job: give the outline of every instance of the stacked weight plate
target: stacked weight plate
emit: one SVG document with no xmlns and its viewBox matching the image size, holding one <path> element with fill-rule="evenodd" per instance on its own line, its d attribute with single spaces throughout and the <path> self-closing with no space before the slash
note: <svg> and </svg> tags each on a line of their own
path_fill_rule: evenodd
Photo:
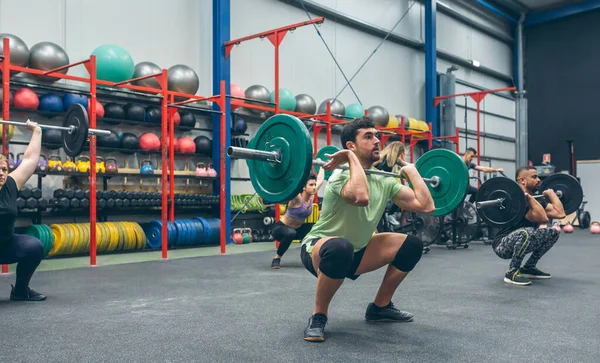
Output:
<svg viewBox="0 0 600 363">
<path fill-rule="evenodd" d="M 47 225 L 32 225 L 25 230 L 25 234 L 32 236 L 39 239 L 42 243 L 44 247 L 44 256 L 48 256 L 48 255 L 51 250 L 53 246 L 54 241 L 54 237 L 50 227 Z"/>
<path fill-rule="evenodd" d="M 176 246 L 179 247 L 186 246 L 201 245 L 218 244 L 220 239 L 220 219 L 208 219 L 197 217 L 193 219 L 177 220 L 174 223 L 168 222 L 168 247 Z M 160 249 L 162 245 L 162 222 L 159 220 L 154 220 L 148 224 L 145 230 L 147 238 L 147 244 L 149 248 L 156 249 Z"/>
<path fill-rule="evenodd" d="M 162 221 L 158 220 L 154 220 L 147 224 L 144 230 L 147 240 L 147 246 L 152 249 L 160 249 L 162 245 Z M 176 226 L 172 222 L 167 222 L 167 231 L 168 235 L 167 239 L 168 241 L 168 246 L 174 246 L 177 239 L 177 234 L 178 232 Z"/>
<path fill-rule="evenodd" d="M 220 228 L 221 224 L 220 219 L 213 218 L 207 219 L 199 217 L 194 218 L 198 220 L 202 223 L 203 229 L 203 238 L 201 244 L 219 244 L 220 240 Z"/>
</svg>

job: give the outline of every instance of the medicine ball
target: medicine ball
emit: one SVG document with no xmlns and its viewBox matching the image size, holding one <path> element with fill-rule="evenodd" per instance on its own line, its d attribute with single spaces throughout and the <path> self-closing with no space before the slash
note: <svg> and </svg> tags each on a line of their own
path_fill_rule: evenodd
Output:
<svg viewBox="0 0 600 363">
<path fill-rule="evenodd" d="M 63 102 L 62 98 L 58 95 L 50 93 L 46 93 L 40 97 L 39 109 L 40 111 L 63 112 Z"/>
<path fill-rule="evenodd" d="M 127 149 L 132 150 L 131 152 L 121 151 L 122 153 L 129 154 L 139 150 L 139 141 L 137 136 L 133 134 L 129 133 L 124 133 L 120 135 L 120 147 L 124 149 Z"/>
<path fill-rule="evenodd" d="M 174 122 L 175 126 L 179 126 L 181 121 L 181 117 L 179 113 L 180 112 L 175 112 L 173 116 L 172 121 Z"/>
<path fill-rule="evenodd" d="M 129 103 L 124 106 L 125 113 L 128 120 L 137 121 L 141 121 L 141 122 L 145 121 L 145 109 L 140 105 Z"/>
<path fill-rule="evenodd" d="M 42 129 L 42 145 L 47 148 L 53 150 L 62 147 L 63 140 L 62 135 L 62 131 L 53 129 Z"/>
<path fill-rule="evenodd" d="M 108 103 L 104 105 L 104 110 L 105 112 L 104 117 L 107 118 L 104 122 L 115 125 L 120 124 L 120 120 L 125 119 L 125 112 L 123 108 L 120 104 L 112 103 Z M 106 120 L 110 118 L 116 120 Z"/>
<path fill-rule="evenodd" d="M 183 153 L 192 154 L 196 152 L 196 145 L 194 141 L 191 138 L 187 137 L 182 137 L 177 140 L 176 147 L 177 148 L 179 152 Z"/>
<path fill-rule="evenodd" d="M 39 105 L 39 99 L 35 92 L 28 88 L 19 88 L 14 94 L 14 107 L 17 108 L 26 109 L 37 110 Z"/>
<path fill-rule="evenodd" d="M 241 118 L 237 118 L 235 122 L 234 129 L 235 132 L 237 133 L 241 133 L 241 134 L 245 133 L 247 129 L 247 125 L 245 121 Z"/>
<path fill-rule="evenodd" d="M 88 104 L 88 97 L 84 95 L 79 95 L 67 93 L 68 94 L 65 94 L 63 98 L 63 102 L 64 110 L 68 110 L 71 105 L 75 103 L 81 104 L 83 106 L 87 108 Z"/>
<path fill-rule="evenodd" d="M 194 142 L 196 146 L 196 152 L 205 155 L 211 156 L 212 154 L 212 140 L 206 136 L 200 135 L 202 136 L 195 137 Z"/>
<path fill-rule="evenodd" d="M 115 131 L 109 130 L 110 131 L 110 135 L 97 135 L 97 144 L 98 146 L 114 148 L 118 148 L 120 145 L 120 141 L 119 136 Z"/>
<path fill-rule="evenodd" d="M 152 133 L 146 133 L 142 135 L 141 135 L 139 139 L 139 145 L 142 150 L 149 151 L 158 151 L 160 148 L 160 141 L 158 136 Z"/>
<path fill-rule="evenodd" d="M 190 112 L 182 112 L 181 115 L 180 128 L 185 129 L 189 129 L 194 128 L 196 124 L 196 120 L 194 115 Z"/>
<path fill-rule="evenodd" d="M 161 124 L 162 119 L 161 118 L 162 114 L 160 108 L 155 106 L 149 106 L 145 109 L 146 113 L 146 122 L 150 124 Z"/>
<path fill-rule="evenodd" d="M 96 117 L 99 118 L 103 118 L 105 113 L 104 107 L 103 106 L 100 102 L 96 100 Z M 88 100 L 87 110 L 90 115 L 91 113 L 91 100 Z"/>
</svg>

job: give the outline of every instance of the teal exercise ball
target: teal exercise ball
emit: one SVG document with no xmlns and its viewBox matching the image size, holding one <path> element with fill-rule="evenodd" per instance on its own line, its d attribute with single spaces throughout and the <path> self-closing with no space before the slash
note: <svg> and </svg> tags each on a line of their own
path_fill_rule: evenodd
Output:
<svg viewBox="0 0 600 363">
<path fill-rule="evenodd" d="M 296 105 L 296 99 L 293 93 L 289 90 L 284 88 L 279 88 L 279 99 L 280 109 L 290 111 L 295 111 Z M 271 93 L 271 102 L 275 103 L 275 93 L 273 90 Z"/>
<path fill-rule="evenodd" d="M 129 52 L 117 45 L 111 44 L 107 44 L 97 47 L 92 53 L 92 55 L 96 56 L 96 67 L 97 79 L 115 82 L 121 82 L 133 78 L 134 70 L 134 62 Z"/>
<path fill-rule="evenodd" d="M 345 112 L 345 116 L 353 118 L 359 118 L 364 116 L 365 109 L 364 108 L 361 104 L 354 103 L 347 106 L 346 105 Z"/>
</svg>

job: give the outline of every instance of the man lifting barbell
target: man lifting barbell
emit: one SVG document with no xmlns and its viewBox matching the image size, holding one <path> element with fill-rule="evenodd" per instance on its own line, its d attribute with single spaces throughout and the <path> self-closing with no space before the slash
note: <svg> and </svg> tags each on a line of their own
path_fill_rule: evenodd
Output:
<svg viewBox="0 0 600 363">
<path fill-rule="evenodd" d="M 471 169 L 485 173 L 501 172 L 501 173 L 505 172 L 503 168 L 496 168 L 481 166 L 473 162 L 473 160 L 477 155 L 477 150 L 471 147 L 468 147 L 462 157 L 463 160 L 469 169 Z M 473 186 L 469 183 L 467 194 L 469 194 L 469 202 L 474 203 L 478 189 L 478 188 Z"/>
</svg>

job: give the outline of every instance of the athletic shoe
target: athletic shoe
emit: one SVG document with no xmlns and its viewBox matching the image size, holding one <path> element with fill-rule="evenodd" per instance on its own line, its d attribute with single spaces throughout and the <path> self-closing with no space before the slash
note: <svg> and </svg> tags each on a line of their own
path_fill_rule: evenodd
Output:
<svg viewBox="0 0 600 363">
<path fill-rule="evenodd" d="M 521 274 L 520 270 L 517 270 L 512 272 L 508 271 L 505 275 L 504 280 L 504 282 L 512 284 L 521 286 L 530 285 L 531 281 L 526 278 Z"/>
<path fill-rule="evenodd" d="M 326 315 L 318 313 L 310 317 L 308 324 L 304 332 L 304 340 L 312 342 L 321 342 L 325 341 L 325 337 L 324 330 L 328 319 Z"/>
<path fill-rule="evenodd" d="M 25 292 L 21 292 L 17 293 L 13 285 L 11 285 L 12 289 L 11 288 L 10 300 L 17 301 L 42 301 L 46 299 L 46 296 L 43 295 L 33 290 L 28 287 Z"/>
<path fill-rule="evenodd" d="M 272 263 L 271 268 L 275 269 L 279 269 L 280 267 L 280 258 L 274 258 L 272 261 Z"/>
<path fill-rule="evenodd" d="M 524 277 L 532 279 L 549 279 L 551 278 L 551 274 L 543 272 L 535 266 L 531 267 L 527 266 L 525 266 L 520 269 L 520 271 Z"/>
<path fill-rule="evenodd" d="M 387 306 L 383 307 L 379 307 L 373 303 L 370 303 L 367 308 L 365 315 L 365 319 L 368 321 L 390 321 L 405 322 L 409 322 L 414 321 L 413 314 L 399 310 L 395 308 L 391 301 Z"/>
</svg>

